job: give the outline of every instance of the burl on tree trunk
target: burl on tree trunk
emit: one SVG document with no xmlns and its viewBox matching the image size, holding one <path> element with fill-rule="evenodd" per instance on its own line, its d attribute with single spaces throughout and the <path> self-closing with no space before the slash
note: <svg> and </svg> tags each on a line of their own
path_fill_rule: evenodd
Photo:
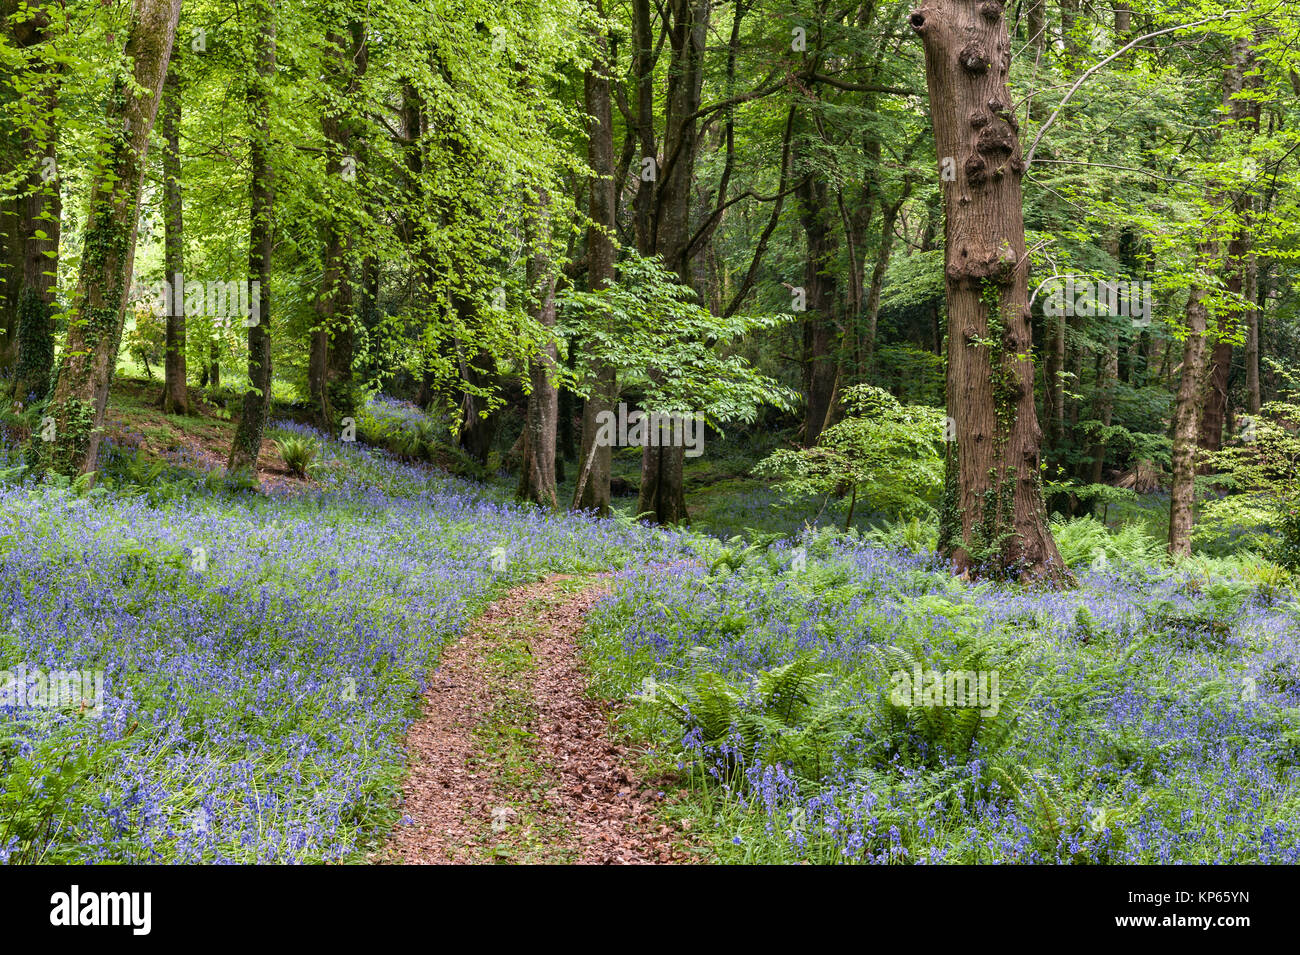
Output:
<svg viewBox="0 0 1300 955">
<path fill-rule="evenodd" d="M 1039 470 L 1040 433 L 1034 401 L 1028 270 L 1022 212 L 1021 177 L 1025 167 L 1007 83 L 1011 49 L 1001 1 L 928 0 L 910 14 L 910 24 L 924 44 L 929 95 L 944 194 L 946 239 L 947 353 L 947 406 L 952 421 L 940 525 L 940 548 L 957 573 L 1064 583 L 1070 578 L 1047 527 Z"/>
</svg>

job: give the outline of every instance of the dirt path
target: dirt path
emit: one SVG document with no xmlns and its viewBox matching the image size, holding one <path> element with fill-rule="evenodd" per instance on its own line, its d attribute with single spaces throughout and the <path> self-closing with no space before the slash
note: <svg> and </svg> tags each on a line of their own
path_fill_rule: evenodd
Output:
<svg viewBox="0 0 1300 955">
<path fill-rule="evenodd" d="M 491 862 L 610 864 L 691 861 L 667 829 L 650 814 L 658 795 L 645 789 L 632 773 L 622 748 L 611 742 L 605 705 L 588 697 L 577 659 L 577 639 L 586 613 L 608 586 L 559 576 L 515 590 L 488 608 L 459 642 L 446 650 L 426 692 L 424 715 L 412 726 L 408 739 L 410 770 L 404 793 L 404 816 L 384 854 L 385 861 L 410 864 Z"/>
</svg>

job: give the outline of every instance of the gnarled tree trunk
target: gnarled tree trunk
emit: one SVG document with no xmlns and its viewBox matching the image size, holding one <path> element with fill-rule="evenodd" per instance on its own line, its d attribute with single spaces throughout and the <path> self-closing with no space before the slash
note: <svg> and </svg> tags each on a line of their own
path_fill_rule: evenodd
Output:
<svg viewBox="0 0 1300 955">
<path fill-rule="evenodd" d="M 958 178 L 943 185 L 946 218 L 947 368 L 948 413 L 955 421 L 956 440 L 949 444 L 939 546 L 957 572 L 1063 582 L 1069 577 L 1048 529 L 1039 476 L 1040 433 L 1034 401 L 1028 274 L 1020 181 L 1024 166 L 1007 81 L 1011 50 L 1001 2 L 994 0 L 928 0 L 910 15 L 911 26 L 922 38 L 938 157 L 953 157 Z"/>
</svg>

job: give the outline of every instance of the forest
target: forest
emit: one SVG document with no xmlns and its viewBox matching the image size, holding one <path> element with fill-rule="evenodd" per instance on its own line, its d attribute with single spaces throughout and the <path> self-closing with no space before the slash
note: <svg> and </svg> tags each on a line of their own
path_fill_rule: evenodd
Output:
<svg viewBox="0 0 1300 955">
<path fill-rule="evenodd" d="M 388 0 L 0 0 L 0 863 L 1296 864 L 1300 848 L 1300 9 L 1279 0 Z"/>
</svg>

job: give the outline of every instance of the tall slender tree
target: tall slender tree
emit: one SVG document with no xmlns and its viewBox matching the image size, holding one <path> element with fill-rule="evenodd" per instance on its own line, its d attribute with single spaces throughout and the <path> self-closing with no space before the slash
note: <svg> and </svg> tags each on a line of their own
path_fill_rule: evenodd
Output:
<svg viewBox="0 0 1300 955">
<path fill-rule="evenodd" d="M 255 39 L 255 74 L 249 86 L 247 107 L 254 129 L 249 145 L 250 165 L 250 202 L 249 281 L 259 283 L 259 306 L 256 315 L 247 318 L 248 366 L 250 385 L 243 398 L 239 421 L 232 443 L 227 466 L 229 471 L 251 470 L 255 475 L 271 401 L 272 365 L 270 322 L 272 312 L 270 291 L 274 224 L 275 190 L 270 121 L 271 88 L 276 64 L 276 0 L 253 0 L 249 7 Z"/>
<path fill-rule="evenodd" d="M 181 181 L 180 134 L 181 112 L 181 86 L 179 72 L 173 62 L 164 86 L 161 123 L 164 152 L 162 159 L 163 177 L 164 272 L 174 291 L 179 284 L 183 287 L 184 265 L 184 223 Z M 160 404 L 166 413 L 186 415 L 189 409 L 186 357 L 186 325 L 184 301 L 182 295 L 172 295 L 166 311 L 166 335 L 163 388 Z"/>
<path fill-rule="evenodd" d="M 135 0 L 125 47 L 129 69 L 117 75 L 108 101 L 107 136 L 96 156 L 78 281 L 68 322 L 68 332 L 48 413 L 54 424 L 52 440 L 44 442 L 45 428 L 36 440 L 37 460 L 57 473 L 71 476 L 95 471 L 103 423 L 121 339 L 135 252 L 139 206 L 149 139 L 155 121 L 176 32 L 181 0 Z"/>
<path fill-rule="evenodd" d="M 594 37 L 597 54 L 584 79 L 584 94 L 589 126 L 588 163 L 594 175 L 589 186 L 589 227 L 587 233 L 587 276 L 589 289 L 597 291 L 615 281 L 616 190 L 610 76 L 613 67 L 609 38 L 601 32 Z M 611 411 L 617 396 L 616 369 L 599 356 L 594 356 L 589 393 L 583 405 L 582 432 L 574 507 L 606 516 L 609 512 L 612 453 L 610 444 L 597 441 L 602 413 Z M 604 17 L 600 0 L 595 0 L 596 13 Z"/>
</svg>

